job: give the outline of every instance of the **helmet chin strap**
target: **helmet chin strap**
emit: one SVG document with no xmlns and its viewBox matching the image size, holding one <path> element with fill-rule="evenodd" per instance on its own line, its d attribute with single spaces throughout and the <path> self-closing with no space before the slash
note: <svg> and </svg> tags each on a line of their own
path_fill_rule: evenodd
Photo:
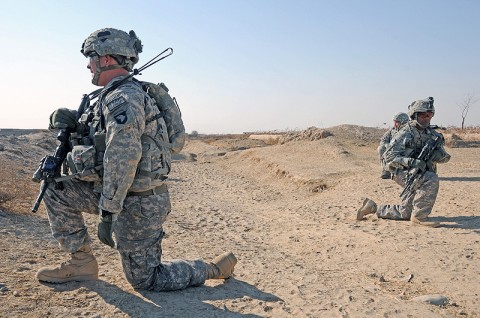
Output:
<svg viewBox="0 0 480 318">
<path fill-rule="evenodd" d="M 100 64 L 100 57 L 96 55 L 93 58 L 95 62 L 96 68 L 94 75 L 91 82 L 95 85 L 98 86 L 102 86 L 98 84 L 99 78 L 101 73 L 105 71 L 122 68 L 125 66 L 123 65 L 115 64 L 107 66 L 101 67 Z"/>
<path fill-rule="evenodd" d="M 418 118 L 418 113 L 415 113 L 413 123 L 414 121 L 414 124 L 419 126 L 424 129 L 425 129 L 430 126 L 429 124 L 425 125 L 419 124 L 421 123 L 417 120 Z"/>
</svg>

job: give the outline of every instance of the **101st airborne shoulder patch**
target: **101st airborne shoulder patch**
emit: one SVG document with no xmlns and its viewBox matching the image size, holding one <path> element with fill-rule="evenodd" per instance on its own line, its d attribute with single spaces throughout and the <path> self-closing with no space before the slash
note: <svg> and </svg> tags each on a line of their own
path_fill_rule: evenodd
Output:
<svg viewBox="0 0 480 318">
<path fill-rule="evenodd" d="M 118 114 L 114 117 L 117 123 L 120 124 L 125 124 L 127 122 L 128 118 L 126 111 L 124 111 Z"/>
</svg>

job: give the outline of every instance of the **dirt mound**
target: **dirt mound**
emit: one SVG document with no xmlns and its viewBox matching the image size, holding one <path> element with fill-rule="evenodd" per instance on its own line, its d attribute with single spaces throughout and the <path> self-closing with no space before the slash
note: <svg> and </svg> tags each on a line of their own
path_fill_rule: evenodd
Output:
<svg viewBox="0 0 480 318">
<path fill-rule="evenodd" d="M 314 127 L 309 127 L 309 128 L 303 131 L 299 132 L 290 132 L 279 138 L 279 143 L 282 144 L 293 141 L 311 141 L 323 139 L 333 135 L 329 130 L 321 129 Z"/>
<path fill-rule="evenodd" d="M 294 132 L 288 133 L 280 139 L 280 143 L 286 143 L 292 141 L 297 141 L 304 140 L 311 141 L 323 139 L 332 136 L 334 136 L 338 139 L 368 142 L 368 143 L 375 142 L 377 143 L 385 132 L 384 129 L 375 128 L 352 125 L 341 125 L 323 129 L 312 127 L 300 132 Z"/>
</svg>

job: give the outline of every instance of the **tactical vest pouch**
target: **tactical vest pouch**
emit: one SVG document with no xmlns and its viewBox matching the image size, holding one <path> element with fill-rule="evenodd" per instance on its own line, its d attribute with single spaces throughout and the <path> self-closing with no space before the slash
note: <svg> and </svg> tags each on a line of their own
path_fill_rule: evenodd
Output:
<svg viewBox="0 0 480 318">
<path fill-rule="evenodd" d="M 76 145 L 78 146 L 74 146 L 71 152 L 67 154 L 67 164 L 72 174 L 78 179 L 84 181 L 92 182 L 102 180 L 98 174 L 99 168 L 96 164 L 96 151 L 94 146 Z"/>
</svg>

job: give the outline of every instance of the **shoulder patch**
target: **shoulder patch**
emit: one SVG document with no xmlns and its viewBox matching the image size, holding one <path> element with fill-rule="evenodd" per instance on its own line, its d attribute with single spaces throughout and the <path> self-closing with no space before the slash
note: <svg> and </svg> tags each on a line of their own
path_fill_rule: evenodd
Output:
<svg viewBox="0 0 480 318">
<path fill-rule="evenodd" d="M 128 118 L 127 113 L 126 115 L 126 111 L 124 111 L 118 114 L 114 117 L 117 123 L 120 124 L 125 124 L 127 122 Z"/>
<path fill-rule="evenodd" d="M 126 101 L 124 97 L 121 96 L 114 99 L 107 104 L 107 108 L 108 108 L 110 112 L 112 112 L 117 108 L 125 103 L 126 103 Z"/>
</svg>

